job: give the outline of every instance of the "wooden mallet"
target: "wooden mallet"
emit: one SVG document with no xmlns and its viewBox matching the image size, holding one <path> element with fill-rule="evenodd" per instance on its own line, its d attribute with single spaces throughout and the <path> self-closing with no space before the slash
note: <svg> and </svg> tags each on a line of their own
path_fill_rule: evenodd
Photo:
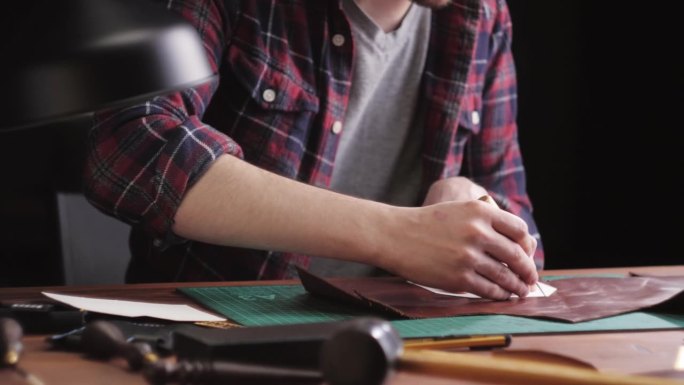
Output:
<svg viewBox="0 0 684 385">
<path fill-rule="evenodd" d="M 389 322 L 375 319 L 359 319 L 358 322 L 351 322 L 324 343 L 321 353 L 321 367 L 324 379 L 331 385 L 378 385 L 384 383 L 394 370 L 398 370 L 446 376 L 452 378 L 500 384 L 557 385 L 682 385 L 681 381 L 661 378 L 601 373 L 592 370 L 561 365 L 515 359 L 430 350 L 403 350 L 401 339 Z"/>
</svg>

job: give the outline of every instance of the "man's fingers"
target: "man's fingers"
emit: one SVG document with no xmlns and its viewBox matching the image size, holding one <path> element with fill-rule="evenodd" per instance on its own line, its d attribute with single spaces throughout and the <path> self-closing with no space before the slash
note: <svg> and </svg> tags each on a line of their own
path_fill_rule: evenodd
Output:
<svg viewBox="0 0 684 385">
<path fill-rule="evenodd" d="M 492 222 L 494 229 L 520 244 L 525 251 L 527 255 L 531 256 L 533 255 L 537 245 L 536 239 L 529 235 L 527 224 L 520 218 L 502 210 L 497 213 Z M 477 199 L 484 202 L 485 202 L 498 209 L 499 207 L 495 200 L 490 195 L 484 195 Z"/>
<path fill-rule="evenodd" d="M 483 246 L 486 253 L 491 256 L 491 263 L 495 265 L 503 263 L 507 264 L 506 270 L 510 270 L 512 274 L 518 275 L 519 279 L 530 285 L 536 283 L 538 279 L 538 275 L 532 258 L 530 258 L 519 244 L 514 242 L 498 233 L 493 235 L 493 237 L 490 242 Z M 498 283 L 500 283 L 494 279 L 487 273 L 487 277 Z"/>
<path fill-rule="evenodd" d="M 521 298 L 526 296 L 529 292 L 528 284 L 526 283 L 506 265 L 499 262 L 491 258 L 487 257 L 476 269 L 479 274 L 500 287 L 505 290 L 516 294 Z"/>
<path fill-rule="evenodd" d="M 537 241 L 534 237 L 530 235 L 530 236 L 524 238 L 524 239 L 521 244 L 526 254 L 530 256 L 531 257 L 533 256 L 536 250 L 537 246 Z"/>
<path fill-rule="evenodd" d="M 511 297 L 511 293 L 488 279 L 476 273 L 474 273 L 468 277 L 470 289 L 468 291 L 481 297 L 496 300 L 505 300 Z"/>
<path fill-rule="evenodd" d="M 510 213 L 503 210 L 497 210 L 495 215 L 492 218 L 492 225 L 496 231 L 517 242 L 518 241 L 523 239 L 527 236 L 529 236 L 527 224 L 520 218 Z"/>
<path fill-rule="evenodd" d="M 520 218 L 512 214 L 502 210 L 498 210 L 492 218 L 492 227 L 498 232 L 504 235 L 511 240 L 519 244 L 525 251 L 527 255 L 532 256 L 536 248 L 537 241 L 529 234 L 526 222 Z"/>
</svg>

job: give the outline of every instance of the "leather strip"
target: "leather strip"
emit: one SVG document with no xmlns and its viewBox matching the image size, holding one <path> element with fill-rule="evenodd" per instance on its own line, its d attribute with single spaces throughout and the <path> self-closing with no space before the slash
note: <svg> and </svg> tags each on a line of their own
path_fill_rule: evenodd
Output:
<svg viewBox="0 0 684 385">
<path fill-rule="evenodd" d="M 394 277 L 322 278 L 300 268 L 298 273 L 306 290 L 313 295 L 360 306 L 384 313 L 407 318 L 429 318 L 465 315 L 503 314 L 565 321 L 573 323 L 591 320 L 650 308 L 678 314 L 684 313 L 684 277 L 582 277 L 554 280 L 549 283 L 558 289 L 554 294 L 548 297 L 513 299 L 502 301 L 462 298 L 436 294 L 407 282 L 402 278 Z"/>
</svg>

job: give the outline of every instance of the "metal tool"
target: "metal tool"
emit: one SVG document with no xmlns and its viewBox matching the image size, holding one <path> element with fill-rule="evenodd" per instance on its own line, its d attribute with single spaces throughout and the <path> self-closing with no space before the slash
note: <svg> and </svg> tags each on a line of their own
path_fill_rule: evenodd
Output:
<svg viewBox="0 0 684 385">
<path fill-rule="evenodd" d="M 21 325 L 15 320 L 11 318 L 0 318 L 0 367 L 9 367 L 14 369 L 29 385 L 45 385 L 39 378 L 18 366 L 23 350 L 23 346 L 22 342 L 23 332 Z"/>
</svg>

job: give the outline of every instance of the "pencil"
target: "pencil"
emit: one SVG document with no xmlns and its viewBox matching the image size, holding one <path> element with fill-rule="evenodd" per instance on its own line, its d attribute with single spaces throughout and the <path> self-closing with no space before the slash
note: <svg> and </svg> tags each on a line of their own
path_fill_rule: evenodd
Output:
<svg viewBox="0 0 684 385">
<path fill-rule="evenodd" d="M 404 341 L 404 349 L 448 349 L 459 348 L 484 349 L 506 347 L 511 344 L 511 335 L 484 335 L 482 336 L 453 336 L 418 339 L 409 339 Z"/>
</svg>

